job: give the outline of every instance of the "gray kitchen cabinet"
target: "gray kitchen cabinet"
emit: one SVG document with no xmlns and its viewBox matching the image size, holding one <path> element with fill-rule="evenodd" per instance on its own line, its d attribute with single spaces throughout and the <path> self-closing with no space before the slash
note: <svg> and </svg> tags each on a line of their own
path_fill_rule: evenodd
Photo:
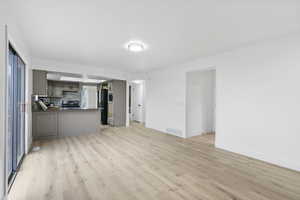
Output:
<svg viewBox="0 0 300 200">
<path fill-rule="evenodd" d="M 92 134 L 99 133 L 100 129 L 100 111 L 97 109 L 80 109 L 76 110 L 69 110 L 61 111 L 57 114 L 59 114 L 58 129 L 59 137 L 70 136 L 74 136 Z"/>
<path fill-rule="evenodd" d="M 43 139 L 48 139 L 60 137 L 71 136 L 83 135 L 99 133 L 100 129 L 100 111 L 97 109 L 69 109 L 71 110 L 65 109 L 67 110 L 32 112 L 32 131 L 34 140 Z"/>
<path fill-rule="evenodd" d="M 126 126 L 126 81 L 120 80 L 114 80 L 110 83 L 112 83 L 111 87 L 113 95 L 113 100 L 112 117 L 113 125 L 116 126 Z"/>
<path fill-rule="evenodd" d="M 58 136 L 58 112 L 33 112 L 32 126 L 33 132 L 33 137 L 36 138 L 56 137 Z"/>
<path fill-rule="evenodd" d="M 38 70 L 33 70 L 33 94 L 36 95 L 46 96 L 47 94 L 47 73 L 46 71 Z"/>
</svg>

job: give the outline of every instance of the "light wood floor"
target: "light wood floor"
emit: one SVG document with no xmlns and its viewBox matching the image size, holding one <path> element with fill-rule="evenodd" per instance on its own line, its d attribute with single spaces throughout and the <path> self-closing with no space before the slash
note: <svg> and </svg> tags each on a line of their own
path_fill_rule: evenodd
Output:
<svg viewBox="0 0 300 200">
<path fill-rule="evenodd" d="M 194 139 L 183 139 L 144 128 L 140 125 L 134 125 L 129 128 L 108 128 L 101 134 L 96 134 L 87 136 L 69 137 L 61 139 L 51 140 L 41 142 L 41 150 L 30 154 L 26 157 L 9 195 L 9 200 L 88 200 L 92 199 L 115 200 L 189 200 L 220 200 L 227 199 L 236 200 L 240 199 L 247 200 L 300 200 L 300 173 L 281 168 L 239 155 L 216 149 L 213 145 Z"/>
<path fill-rule="evenodd" d="M 200 144 L 200 142 L 212 145 L 216 144 L 215 143 L 215 134 L 213 133 L 209 134 L 206 134 L 198 136 L 195 136 L 188 139 L 195 142 L 199 142 Z"/>
</svg>

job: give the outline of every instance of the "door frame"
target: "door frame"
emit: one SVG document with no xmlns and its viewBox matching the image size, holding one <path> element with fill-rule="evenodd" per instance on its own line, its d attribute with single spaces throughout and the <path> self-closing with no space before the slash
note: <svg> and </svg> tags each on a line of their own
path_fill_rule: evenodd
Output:
<svg viewBox="0 0 300 200">
<path fill-rule="evenodd" d="M 203 72 L 214 71 L 214 75 L 213 90 L 214 95 L 213 114 L 213 129 L 215 129 L 211 132 L 214 132 L 215 136 L 215 141 L 216 141 L 217 133 L 216 127 L 217 121 L 217 116 L 216 118 L 217 110 L 217 88 L 217 71 L 216 66 L 212 66 L 205 68 L 201 69 L 197 69 L 191 70 L 185 72 L 185 83 L 186 87 L 188 86 L 187 84 L 188 80 L 187 75 L 188 77 L 188 73 L 197 72 Z M 185 121 L 186 119 L 185 126 L 185 133 L 184 137 L 187 138 L 192 136 L 189 135 L 188 120 L 188 114 L 187 109 L 188 111 L 187 105 L 188 107 L 187 101 L 188 103 L 187 97 L 188 99 L 187 92 L 187 88 L 185 88 L 185 99 L 186 103 L 185 108 L 186 109 L 185 114 Z M 216 142 L 214 142 L 214 146 L 215 144 Z"/>
</svg>

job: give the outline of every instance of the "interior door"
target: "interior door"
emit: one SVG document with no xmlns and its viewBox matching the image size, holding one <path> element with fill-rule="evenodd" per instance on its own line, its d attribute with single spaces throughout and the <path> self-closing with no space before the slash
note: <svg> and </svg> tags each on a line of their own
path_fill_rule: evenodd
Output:
<svg viewBox="0 0 300 200">
<path fill-rule="evenodd" d="M 133 120 L 140 122 L 143 122 L 143 84 L 138 84 L 134 83 L 133 88 Z"/>
</svg>

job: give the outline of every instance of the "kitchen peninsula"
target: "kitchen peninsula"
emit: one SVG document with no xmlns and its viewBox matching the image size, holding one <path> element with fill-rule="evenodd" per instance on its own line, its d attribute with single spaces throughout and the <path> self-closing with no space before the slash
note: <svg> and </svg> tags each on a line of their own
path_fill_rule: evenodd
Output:
<svg viewBox="0 0 300 200">
<path fill-rule="evenodd" d="M 100 132 L 100 127 L 101 115 L 98 106 L 98 93 L 99 83 L 94 80 L 94 83 L 88 82 L 81 82 L 79 78 L 75 79 L 74 75 L 69 75 L 63 74 L 63 77 L 70 77 L 65 80 L 60 80 L 62 76 L 58 79 L 56 74 L 38 70 L 33 70 L 33 87 L 32 108 L 32 130 L 34 139 L 44 139 L 68 136 L 73 136 L 96 133 Z"/>
<path fill-rule="evenodd" d="M 86 134 L 97 133 L 99 132 L 100 122 L 100 111 L 97 109 L 84 109 L 78 108 L 74 109 L 70 108 L 63 108 L 61 109 L 52 110 L 46 111 L 37 111 L 33 112 L 33 118 L 32 116 L 33 124 L 33 136 L 35 139 L 52 138 L 68 136 L 73 136 Z"/>
</svg>

